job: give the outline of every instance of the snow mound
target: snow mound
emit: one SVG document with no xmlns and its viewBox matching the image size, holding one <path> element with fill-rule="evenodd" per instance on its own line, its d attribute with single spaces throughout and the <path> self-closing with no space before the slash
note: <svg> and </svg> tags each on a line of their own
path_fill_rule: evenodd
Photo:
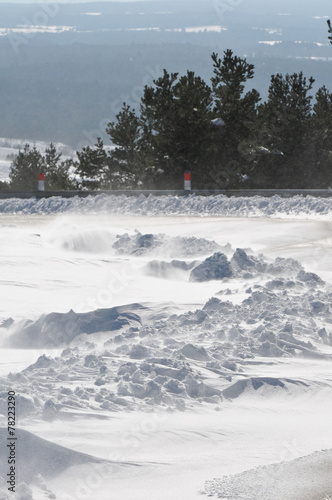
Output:
<svg viewBox="0 0 332 500">
<path fill-rule="evenodd" d="M 36 412 L 36 401 L 34 397 L 27 395 L 17 394 L 15 398 L 16 398 L 16 404 L 19 409 L 20 414 L 20 418 L 24 419 L 28 416 L 33 416 Z M 0 394 L 0 413 L 5 415 L 7 411 L 8 404 L 6 400 L 6 393 L 1 391 Z"/>
<path fill-rule="evenodd" d="M 134 327 L 141 324 L 140 317 L 135 313 L 131 312 L 134 307 L 129 305 L 128 307 L 118 307 L 106 309 L 98 309 L 94 311 L 85 313 L 75 313 L 72 309 L 67 313 L 52 313 L 42 316 L 35 321 L 24 321 L 17 324 L 13 324 L 12 329 L 13 333 L 9 339 L 10 345 L 14 346 L 35 348 L 46 347 L 54 347 L 68 344 L 75 338 L 81 334 L 92 334 L 98 332 L 111 332 L 120 330 L 124 327 Z"/>
<path fill-rule="evenodd" d="M 209 359 L 208 353 L 207 352 L 205 348 L 201 346 L 196 346 L 192 344 L 186 344 L 181 350 L 182 354 L 187 358 L 191 359 L 204 361 Z"/>
<path fill-rule="evenodd" d="M 263 255 L 255 256 L 248 253 L 243 249 L 239 248 L 232 252 L 231 247 L 226 247 L 231 256 L 230 261 L 225 253 L 219 251 L 208 257 L 203 262 L 195 261 L 188 262 L 180 260 L 172 260 L 171 262 L 155 260 L 148 262 L 145 268 L 146 274 L 160 278 L 187 280 L 189 274 L 189 281 L 194 282 L 202 282 L 216 280 L 221 280 L 225 281 L 231 278 L 240 279 L 252 279 L 269 276 L 274 277 L 281 277 L 293 276 L 299 282 L 305 283 L 311 286 L 317 286 L 323 283 L 320 277 L 313 273 L 309 273 L 305 272 L 301 264 L 293 259 L 277 258 L 271 263 L 267 262 Z M 278 281 L 270 282 L 271 289 L 278 288 Z"/>
<path fill-rule="evenodd" d="M 305 387 L 309 385 L 301 381 L 289 379 L 282 379 L 270 377 L 251 377 L 245 379 L 239 380 L 230 386 L 226 389 L 222 391 L 222 395 L 227 399 L 235 399 L 240 396 L 244 394 L 251 395 L 256 392 L 258 394 L 266 396 L 268 392 L 270 394 L 274 394 L 276 390 L 281 389 L 287 391 L 290 385 L 299 385 Z"/>
<path fill-rule="evenodd" d="M 313 273 L 306 273 L 298 262 L 292 259 L 288 259 L 276 258 L 273 263 L 268 263 L 263 256 L 256 257 L 247 254 L 245 250 L 238 248 L 234 253 L 230 261 L 224 253 L 218 252 L 207 258 L 190 272 L 190 281 L 195 281 L 200 282 L 214 280 L 224 280 L 232 277 L 246 279 L 250 279 L 268 275 L 275 276 L 284 276 L 297 274 L 295 279 L 314 285 L 324 283 L 319 277 Z"/>
<path fill-rule="evenodd" d="M 66 198 L 56 197 L 37 199 L 19 199 L 15 198 L 0 200 L 0 213 L 35 214 L 75 213 L 129 215 L 146 215 L 153 216 L 178 215 L 250 217 L 254 216 L 258 217 L 306 218 L 313 218 L 329 220 L 332 214 L 332 199 L 298 195 L 290 198 L 282 198 L 277 195 L 268 198 L 260 196 L 246 197 L 228 197 L 224 195 L 208 196 L 197 196 L 193 194 L 185 197 L 144 195 L 134 196 L 100 194 L 95 196 Z"/>
<path fill-rule="evenodd" d="M 259 272 L 265 272 L 267 265 L 264 261 L 253 256 L 248 256 L 245 250 L 238 248 L 233 255 L 231 262 L 231 267 L 236 270 L 242 270 L 251 271 L 255 270 Z"/>
<path fill-rule="evenodd" d="M 188 257 L 206 255 L 221 248 L 216 242 L 207 240 L 203 238 L 189 237 L 170 237 L 163 234 L 142 234 L 138 231 L 133 236 L 126 233 L 122 235 L 117 235 L 117 239 L 113 245 L 113 247 L 119 255 L 127 255 L 140 256 L 154 254 L 158 253 L 171 258 L 176 257 Z"/>
<path fill-rule="evenodd" d="M 202 264 L 193 269 L 190 275 L 190 281 L 194 281 L 198 282 L 228 278 L 232 276 L 232 270 L 229 262 L 225 254 L 218 252 L 206 259 Z"/>
<path fill-rule="evenodd" d="M 205 483 L 205 488 L 201 493 L 210 497 L 215 497 L 224 499 L 241 500 L 279 500 L 283 499 L 294 500 L 329 499 L 332 489 L 332 478 L 328 471 L 332 468 L 332 450 L 325 450 L 287 462 L 265 466 L 258 467 L 232 476 L 226 476 L 220 479 L 214 479 Z"/>
</svg>

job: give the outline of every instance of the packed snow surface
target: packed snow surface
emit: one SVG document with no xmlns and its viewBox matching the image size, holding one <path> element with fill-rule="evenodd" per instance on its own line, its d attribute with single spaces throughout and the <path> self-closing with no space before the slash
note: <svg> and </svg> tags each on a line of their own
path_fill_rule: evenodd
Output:
<svg viewBox="0 0 332 500">
<path fill-rule="evenodd" d="M 316 499 L 328 500 L 332 497 L 328 496 L 332 489 L 332 477 L 330 472 L 332 464 L 332 452 L 330 450 L 320 452 L 285 463 L 259 467 L 230 477 L 226 477 L 221 480 L 216 479 L 207 482 L 203 494 L 213 497 L 236 500 L 278 500 L 282 499 L 303 500 L 311 500 Z M 315 479 L 313 482 L 311 474 L 315 469 Z"/>
<path fill-rule="evenodd" d="M 0 216 L 0 348 L 0 444 L 6 440 L 7 396 L 9 389 L 16 392 L 18 473 L 15 497 L 6 488 L 6 446 L 0 446 L 0 498 L 7 500 L 75 499 L 192 500 L 208 496 L 238 500 L 325 500 L 332 494 L 331 465 L 332 320 L 331 229 L 327 200 L 309 199 L 265 199 L 271 211 L 266 218 L 258 218 L 253 205 L 245 217 L 207 217 L 209 198 L 100 197 L 85 199 L 15 200 L 35 211 L 17 214 L 12 211 Z M 215 196 L 215 208 L 228 210 L 233 202 L 241 210 L 256 199 L 229 199 Z M 206 203 L 206 212 L 183 215 L 185 205 Z M 180 210 L 166 218 L 168 201 Z M 322 220 L 298 220 L 320 216 L 319 204 L 326 207 Z M 271 207 L 279 200 L 285 210 L 273 214 Z M 55 213 L 65 207 L 77 213 Z M 121 215 L 105 206 L 112 202 Z M 136 215 L 152 211 L 154 217 Z M 128 209 L 137 216 L 124 216 Z"/>
</svg>

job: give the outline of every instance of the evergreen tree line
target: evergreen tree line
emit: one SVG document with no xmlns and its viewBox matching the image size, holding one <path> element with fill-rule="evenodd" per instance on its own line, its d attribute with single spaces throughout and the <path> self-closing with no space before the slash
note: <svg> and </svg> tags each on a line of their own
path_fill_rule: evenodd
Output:
<svg viewBox="0 0 332 500">
<path fill-rule="evenodd" d="M 183 76 L 165 71 L 151 86 L 145 86 L 138 112 L 125 103 L 113 122 L 108 124 L 106 131 L 115 147 L 108 149 L 100 138 L 94 147 L 87 146 L 77 153 L 77 160 L 62 161 L 52 143 L 44 155 L 27 145 L 12 163 L 10 175 L 10 189 L 34 189 L 39 171 L 45 172 L 46 189 L 182 189 L 185 170 L 191 171 L 193 188 L 201 189 L 236 188 L 326 188 L 332 186 L 332 95 L 324 85 L 312 96 L 314 78 L 307 79 L 302 73 L 272 75 L 266 102 L 261 103 L 260 93 L 256 89 L 247 90 L 248 82 L 254 78 L 254 65 L 226 50 L 221 59 L 216 53 L 212 53 L 213 75 L 209 84 L 190 70 Z"/>
</svg>

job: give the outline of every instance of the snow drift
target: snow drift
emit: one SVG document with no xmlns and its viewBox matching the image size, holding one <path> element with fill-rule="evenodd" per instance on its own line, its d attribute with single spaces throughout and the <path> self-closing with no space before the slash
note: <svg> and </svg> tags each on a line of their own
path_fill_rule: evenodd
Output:
<svg viewBox="0 0 332 500">
<path fill-rule="evenodd" d="M 33 492 L 30 486 L 35 485 L 45 498 L 55 499 L 57 496 L 48 489 L 45 480 L 56 477 L 70 468 L 82 466 L 87 466 L 90 471 L 96 466 L 105 468 L 110 468 L 111 464 L 90 455 L 75 451 L 40 438 L 34 434 L 22 429 L 16 429 L 15 438 L 16 436 L 15 445 L 16 450 L 15 459 L 15 493 L 8 491 L 7 477 L 5 473 L 9 471 L 9 465 L 7 465 L 8 470 L 4 467 L 7 462 L 9 448 L 3 444 L 11 442 L 7 440 L 8 436 L 7 428 L 0 427 L 0 441 L 3 445 L 0 452 L 1 473 L 3 477 L 0 474 L 0 498 L 4 500 L 10 500 L 10 498 L 15 498 L 15 500 L 34 500 Z"/>
<path fill-rule="evenodd" d="M 64 447 L 40 438 L 33 434 L 23 429 L 17 429 L 16 433 L 19 449 L 17 456 L 17 468 L 19 475 L 19 480 L 30 483 L 37 474 L 47 477 L 53 477 L 58 475 L 65 470 L 70 467 L 83 464 L 103 463 L 103 461 L 90 455 L 74 451 Z M 0 440 L 3 444 L 6 442 L 8 435 L 7 429 L 0 427 Z M 7 452 L 6 446 L 1 446 L 0 463 L 6 463 Z"/>
</svg>

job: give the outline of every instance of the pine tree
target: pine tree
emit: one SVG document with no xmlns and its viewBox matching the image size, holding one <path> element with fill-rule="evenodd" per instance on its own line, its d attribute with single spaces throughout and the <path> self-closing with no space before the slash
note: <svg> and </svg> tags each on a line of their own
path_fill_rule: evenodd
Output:
<svg viewBox="0 0 332 500">
<path fill-rule="evenodd" d="M 215 158 L 215 168 L 214 177 L 218 179 L 219 187 L 234 187 L 240 184 L 242 179 L 246 175 L 250 161 L 250 155 L 253 127 L 257 112 L 257 105 L 260 100 L 258 91 L 253 89 L 245 93 L 245 84 L 254 77 L 254 65 L 247 63 L 246 59 L 234 56 L 232 50 L 225 50 L 223 60 L 216 53 L 212 54 L 214 74 L 211 80 L 215 104 L 215 114 L 221 124 L 218 143 L 218 147 Z"/>
<path fill-rule="evenodd" d="M 328 20 L 327 19 L 328 29 L 329 27 L 328 32 L 331 35 L 327 38 L 329 38 L 331 45 L 332 43 L 332 27 L 331 22 L 332 21 Z"/>
<path fill-rule="evenodd" d="M 213 121 L 214 116 L 212 107 L 213 103 L 211 88 L 202 80 L 191 71 L 178 79 L 178 73 L 168 73 L 165 69 L 163 76 L 154 81 L 154 87 L 145 87 L 141 108 L 141 119 L 143 126 L 142 144 L 154 154 L 154 163 L 158 169 L 163 170 L 163 186 L 181 188 L 183 184 L 183 171 L 190 170 L 196 177 L 196 184 L 203 183 L 208 169 L 211 150 L 212 136 L 214 132 Z"/>
<path fill-rule="evenodd" d="M 196 177 L 196 184 L 199 180 L 204 182 L 209 166 L 211 155 L 211 146 L 213 142 L 215 130 L 213 123 L 213 101 L 211 89 L 200 77 L 195 76 L 194 72 L 188 71 L 186 75 L 181 77 L 174 87 L 174 119 L 172 128 L 169 131 L 169 156 L 173 161 L 174 169 L 174 173 L 178 173 L 182 185 L 183 171 L 189 169 Z"/>
<path fill-rule="evenodd" d="M 310 122 L 310 132 L 309 134 L 312 146 L 310 153 L 305 159 L 312 165 L 312 174 L 310 180 L 310 184 L 312 188 L 323 188 L 332 187 L 332 95 L 324 85 L 316 94 L 316 100 L 313 109 L 313 113 Z"/>
<path fill-rule="evenodd" d="M 168 73 L 164 68 L 163 76 L 153 81 L 154 86 L 145 86 L 140 109 L 140 122 L 142 125 L 142 130 L 141 147 L 143 151 L 148 152 L 153 166 L 162 173 L 163 187 L 172 187 L 173 170 L 174 166 L 171 158 L 170 151 L 171 147 L 169 137 L 169 132 L 172 128 L 175 120 L 174 113 L 174 85 L 178 77 L 178 73 Z"/>
<path fill-rule="evenodd" d="M 31 190 L 37 190 L 38 186 L 38 175 L 44 171 L 45 165 L 44 159 L 41 153 L 35 147 L 31 148 L 29 144 L 25 144 L 23 151 L 21 149 L 11 165 L 9 176 L 11 189 L 28 191 Z"/>
<path fill-rule="evenodd" d="M 94 147 L 87 146 L 83 148 L 81 152 L 77 152 L 78 161 L 75 165 L 76 169 L 76 173 L 80 176 L 81 180 L 80 184 L 84 188 L 94 189 L 101 187 L 103 180 L 108 175 L 109 162 L 107 154 L 104 148 L 103 141 L 99 137 Z"/>
<path fill-rule="evenodd" d="M 9 175 L 10 181 L 9 188 L 17 190 L 37 190 L 38 186 L 38 177 L 40 173 L 44 173 L 45 177 L 45 186 L 46 190 L 55 190 L 72 189 L 76 188 L 76 183 L 70 177 L 70 171 L 73 166 L 72 160 L 68 160 L 60 162 L 61 157 L 61 153 L 58 153 L 53 143 L 45 150 L 45 156 L 34 146 L 32 149 L 29 144 L 26 144 L 23 150 L 20 150 L 16 158 L 12 162 Z"/>
<path fill-rule="evenodd" d="M 310 93 L 314 80 L 311 76 L 308 81 L 301 71 L 300 73 L 288 74 L 284 77 L 280 74 L 272 75 L 267 102 L 260 106 L 256 124 L 257 136 L 257 142 L 264 152 L 257 164 L 255 175 L 256 179 L 264 178 L 267 187 L 274 188 L 300 188 L 306 185 L 308 172 L 304 168 L 307 151 L 310 146 L 308 142 L 310 122 L 312 97 Z"/>
<path fill-rule="evenodd" d="M 142 133 L 140 120 L 136 115 L 135 110 L 123 103 L 122 109 L 116 116 L 117 121 L 108 124 L 106 131 L 115 147 L 109 154 L 109 168 L 107 178 L 112 188 L 115 189 L 137 188 L 142 186 L 145 180 L 147 164 L 146 163 L 146 158 L 142 149 L 141 139 Z"/>
<path fill-rule="evenodd" d="M 45 174 L 45 186 L 47 190 L 64 190 L 73 189 L 77 188 L 76 182 L 70 178 L 70 172 L 73 167 L 73 161 L 68 159 L 64 161 L 60 161 L 63 153 L 58 153 L 53 143 L 51 143 L 49 147 L 45 149 L 44 162 L 45 166 L 44 170 Z"/>
</svg>

